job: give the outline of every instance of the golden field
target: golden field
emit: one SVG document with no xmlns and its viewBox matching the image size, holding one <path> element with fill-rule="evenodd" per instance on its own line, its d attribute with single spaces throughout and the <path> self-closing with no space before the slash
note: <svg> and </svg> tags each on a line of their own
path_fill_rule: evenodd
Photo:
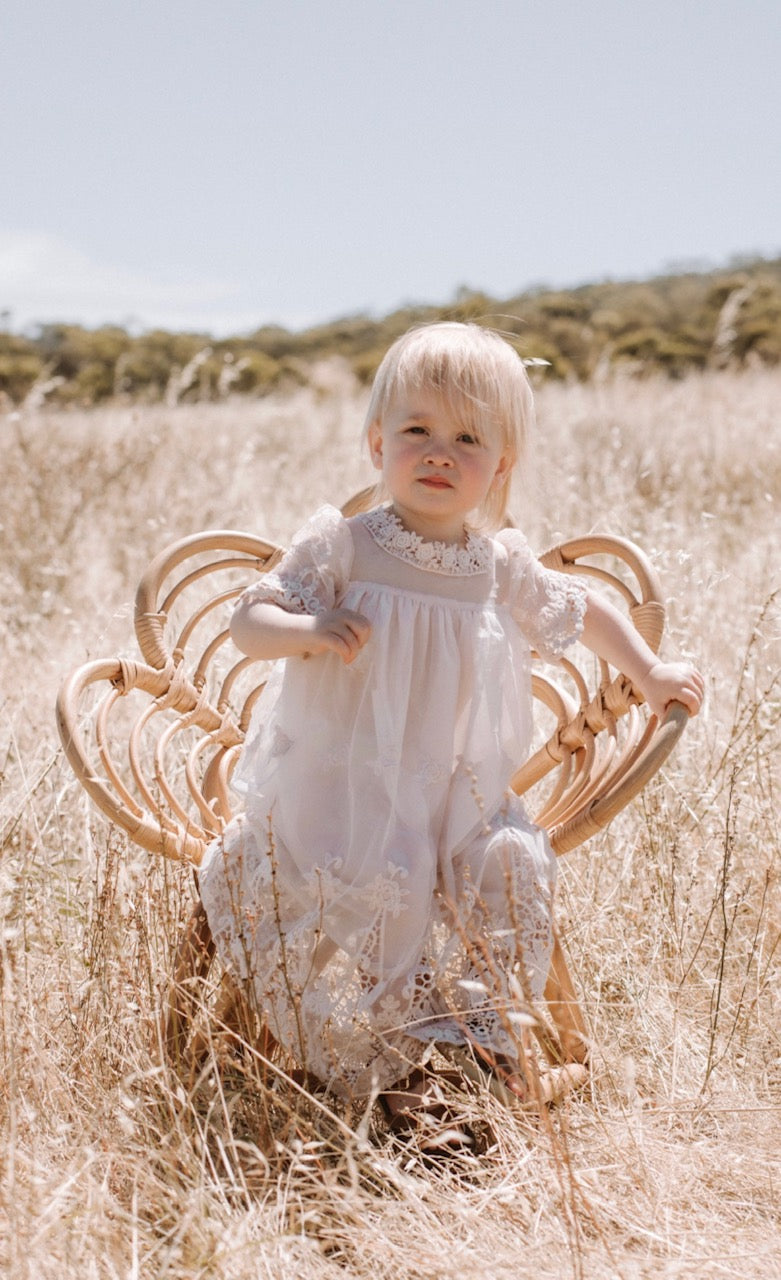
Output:
<svg viewBox="0 0 781 1280">
<path fill-rule="evenodd" d="M 337 360 L 319 366 L 311 384 L 257 401 L 14 412 L 0 418 L 2 437 L 2 799 L 2 1017 L 0 1274 L 16 1278 L 368 1278 L 378 1280 L 781 1277 L 781 569 L 781 369 L 705 372 L 676 381 L 626 378 L 538 387 L 538 436 L 518 504 L 518 521 L 539 550 L 565 536 L 601 529 L 633 538 L 652 554 L 670 599 L 667 654 L 691 655 L 708 675 L 708 701 L 659 777 L 609 831 L 562 863 L 558 908 L 594 1043 L 591 1087 L 546 1120 L 510 1115 L 488 1096 L 465 1100 L 490 1136 L 481 1154 L 425 1166 L 387 1138 L 373 1116 L 335 1114 L 292 1090 L 272 1110 L 241 1081 L 213 1072 L 209 1092 L 189 1095 L 157 1055 L 152 1029 L 173 943 L 193 893 L 187 871 L 157 864 L 96 816 L 63 759 L 52 716 L 57 687 L 68 670 L 89 658 L 132 651 L 132 596 L 149 557 L 173 538 L 205 527 L 249 529 L 281 542 L 323 501 L 342 502 L 371 476 L 358 444 L 365 395 Z"/>
</svg>

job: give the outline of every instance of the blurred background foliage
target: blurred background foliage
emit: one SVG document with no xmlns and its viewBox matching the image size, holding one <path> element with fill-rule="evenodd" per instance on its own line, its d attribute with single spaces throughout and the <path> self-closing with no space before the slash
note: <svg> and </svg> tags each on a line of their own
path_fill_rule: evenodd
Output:
<svg viewBox="0 0 781 1280">
<path fill-rule="evenodd" d="M 219 400 L 235 394 L 262 395 L 286 384 L 307 382 L 314 364 L 335 356 L 345 360 L 360 383 L 368 383 L 390 342 L 414 324 L 444 319 L 472 320 L 504 331 L 524 358 L 546 362 L 553 377 L 568 380 L 599 378 L 616 369 L 637 376 L 660 371 L 677 378 L 691 370 L 781 363 L 781 259 L 737 259 L 721 270 L 677 272 L 644 281 L 591 283 L 567 291 L 538 287 L 503 301 L 464 287 L 448 305 L 406 306 L 380 319 L 362 313 L 297 332 L 268 325 L 248 334 L 216 340 L 204 333 L 172 333 L 159 329 L 135 335 L 116 325 L 92 329 L 65 323 L 43 323 L 24 333 L 13 332 L 10 313 L 0 311 L 0 407 L 44 404 L 88 406 L 113 399 L 128 402 Z"/>
</svg>

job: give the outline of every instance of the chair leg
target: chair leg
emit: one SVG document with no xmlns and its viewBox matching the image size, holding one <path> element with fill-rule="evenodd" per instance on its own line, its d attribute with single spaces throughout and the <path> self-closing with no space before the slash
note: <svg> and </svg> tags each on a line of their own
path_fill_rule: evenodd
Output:
<svg viewBox="0 0 781 1280">
<path fill-rule="evenodd" d="M 217 1037 L 225 1036 L 236 1045 L 244 1043 L 260 1054 L 263 1059 L 271 1058 L 278 1046 L 277 1042 L 262 1019 L 255 1019 L 244 991 L 229 975 L 225 973 L 217 1001 L 209 1020 L 213 1032 L 200 1030 L 195 1033 L 189 1047 L 189 1057 L 196 1062 L 202 1060 Z M 264 1079 L 267 1073 L 264 1067 L 260 1072 Z"/>
<path fill-rule="evenodd" d="M 191 1024 L 201 1004 L 203 982 L 211 965 L 215 949 L 205 910 L 199 900 L 191 916 L 177 950 L 174 971 L 169 987 L 163 1023 L 163 1042 L 167 1056 L 176 1063 L 181 1063 L 184 1053 Z"/>
<path fill-rule="evenodd" d="M 212 1041 L 211 1035 L 197 1029 L 190 1039 L 193 1023 L 203 1005 L 203 983 L 210 969 L 215 952 L 215 947 L 203 904 L 199 901 L 193 911 L 177 950 L 174 973 L 169 986 L 163 1025 L 163 1042 L 167 1057 L 181 1070 L 184 1066 L 190 1075 L 197 1073 Z M 276 1047 L 276 1041 L 266 1025 L 261 1022 L 260 1033 L 256 1034 L 244 992 L 225 974 L 214 1011 L 208 1018 L 216 1029 L 254 1046 L 265 1059 L 271 1057 Z"/>
<path fill-rule="evenodd" d="M 564 1062 L 585 1063 L 588 1057 L 588 1042 L 586 1025 L 577 1000 L 575 989 L 558 936 L 554 932 L 554 940 L 550 968 L 544 994 L 559 1036 Z"/>
</svg>

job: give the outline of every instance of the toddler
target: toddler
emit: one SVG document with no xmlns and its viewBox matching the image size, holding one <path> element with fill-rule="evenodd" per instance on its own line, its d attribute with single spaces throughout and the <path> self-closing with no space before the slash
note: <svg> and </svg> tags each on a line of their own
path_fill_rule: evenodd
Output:
<svg viewBox="0 0 781 1280">
<path fill-rule="evenodd" d="M 299 532 L 280 564 L 243 592 L 230 627 L 238 647 L 254 659 L 280 659 L 258 703 L 234 782 L 245 798 L 245 810 L 208 849 L 200 873 L 200 890 L 218 951 L 236 978 L 252 985 L 271 1032 L 305 1070 L 342 1096 L 361 1097 L 380 1089 L 389 1100 L 424 1098 L 419 1065 L 429 1043 L 468 1045 L 520 1076 L 517 991 L 534 1001 L 542 996 L 550 960 L 555 862 L 546 835 L 531 822 L 508 782 L 529 751 L 532 713 L 530 649 L 554 658 L 578 639 L 629 677 L 659 716 L 673 699 L 697 713 L 703 694 L 703 679 L 691 665 L 661 662 L 618 611 L 575 579 L 541 567 L 520 531 L 503 529 L 513 469 L 522 459 L 534 405 L 523 362 L 500 336 L 477 325 L 445 323 L 414 329 L 391 346 L 375 378 L 365 426 L 371 460 L 381 474 L 384 502 L 347 520 L 333 507 L 322 507 Z"/>
</svg>

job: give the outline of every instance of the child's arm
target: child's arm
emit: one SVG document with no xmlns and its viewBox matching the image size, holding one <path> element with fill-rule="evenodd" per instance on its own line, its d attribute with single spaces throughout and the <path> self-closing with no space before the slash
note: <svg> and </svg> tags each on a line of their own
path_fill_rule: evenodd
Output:
<svg viewBox="0 0 781 1280">
<path fill-rule="evenodd" d="M 371 626 L 368 620 L 357 612 L 338 608 L 314 615 L 290 613 L 280 606 L 267 601 L 255 602 L 240 600 L 235 609 L 230 624 L 231 635 L 238 648 L 253 659 L 273 659 L 295 656 L 306 656 L 333 651 L 346 663 L 351 663 L 369 638 Z"/>
<path fill-rule="evenodd" d="M 587 608 L 581 640 L 590 649 L 629 678 L 643 694 L 652 712 L 661 717 L 669 703 L 676 701 L 682 703 L 693 716 L 700 710 L 704 694 L 704 680 L 698 670 L 688 662 L 662 662 L 638 633 L 629 620 L 607 601 L 589 592 Z"/>
</svg>

